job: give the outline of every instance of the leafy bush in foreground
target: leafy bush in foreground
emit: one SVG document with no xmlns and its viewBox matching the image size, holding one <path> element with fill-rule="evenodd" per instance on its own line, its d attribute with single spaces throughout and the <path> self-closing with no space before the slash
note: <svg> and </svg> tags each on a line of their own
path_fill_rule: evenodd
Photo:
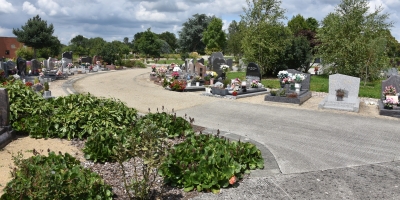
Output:
<svg viewBox="0 0 400 200">
<path fill-rule="evenodd" d="M 141 124 L 147 119 L 148 119 L 154 122 L 160 128 L 165 128 L 166 130 L 166 134 L 168 138 L 176 138 L 174 137 L 184 136 L 188 134 L 192 131 L 192 128 L 190 122 L 181 117 L 177 117 L 176 114 L 169 114 L 165 112 L 160 112 L 162 113 L 156 112 L 158 113 L 149 113 L 146 115 L 140 118 L 139 119 L 136 124 L 136 127 L 140 127 L 140 123 Z"/>
<path fill-rule="evenodd" d="M 4 190 L 5 193 L 1 196 L 0 200 L 23 199 L 112 199 L 112 193 L 111 186 L 107 185 L 98 174 L 91 171 L 81 166 L 79 161 L 67 153 L 63 155 L 57 155 L 53 152 L 49 152 L 47 157 L 40 155 L 34 150 L 35 156 L 26 159 L 22 159 L 22 155 L 19 151 L 18 156 L 13 157 L 15 165 L 17 166 L 12 173 L 13 179 L 8 183 Z"/>
<path fill-rule="evenodd" d="M 166 161 L 162 165 L 160 169 L 159 174 L 164 177 L 165 183 L 176 187 L 183 187 L 185 191 L 190 191 L 196 188 L 198 192 L 204 190 L 208 191 L 219 192 L 220 187 L 228 187 L 231 182 L 232 177 L 243 178 L 243 173 L 249 173 L 251 170 L 264 167 L 264 162 L 260 152 L 254 144 L 226 140 L 212 135 L 194 135 L 189 137 L 182 143 L 175 145 L 168 156 Z"/>
</svg>

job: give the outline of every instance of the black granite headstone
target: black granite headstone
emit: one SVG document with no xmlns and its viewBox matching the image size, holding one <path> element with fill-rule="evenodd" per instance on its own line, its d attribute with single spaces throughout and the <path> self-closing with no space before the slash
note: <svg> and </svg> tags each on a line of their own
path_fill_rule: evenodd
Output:
<svg viewBox="0 0 400 200">
<path fill-rule="evenodd" d="M 232 59 L 228 59 L 227 58 L 226 63 L 231 69 L 233 65 L 233 60 Z"/>
<path fill-rule="evenodd" d="M 39 71 L 40 67 L 41 67 L 40 62 L 35 59 L 32 59 L 31 62 L 31 71 L 32 75 L 36 75 L 35 76 L 39 75 Z"/>
<path fill-rule="evenodd" d="M 197 60 L 197 62 L 202 63 L 204 66 L 204 58 L 201 58 Z"/>
<path fill-rule="evenodd" d="M 225 59 L 221 58 L 216 58 L 213 60 L 212 67 L 213 65 L 212 71 L 215 71 L 218 75 L 218 77 L 221 76 L 221 75 L 223 72 L 222 68 L 221 70 L 221 66 L 222 64 L 226 64 L 226 63 Z"/>
<path fill-rule="evenodd" d="M 81 60 L 81 64 L 87 63 L 92 64 L 92 58 L 90 57 L 82 57 Z"/>
<path fill-rule="evenodd" d="M 260 82 L 261 80 L 261 74 L 260 69 L 258 65 L 254 63 L 249 63 L 246 70 L 246 77 L 251 77 L 249 76 L 255 77 L 259 77 Z"/>
<path fill-rule="evenodd" d="M 17 65 L 18 75 L 23 76 L 25 76 L 27 74 L 26 69 L 26 60 L 22 59 L 24 58 L 18 57 L 17 60 Z"/>
<path fill-rule="evenodd" d="M 71 61 L 73 56 L 72 51 L 68 52 L 64 52 L 62 55 L 62 59 L 63 58 L 71 59 Z"/>
</svg>

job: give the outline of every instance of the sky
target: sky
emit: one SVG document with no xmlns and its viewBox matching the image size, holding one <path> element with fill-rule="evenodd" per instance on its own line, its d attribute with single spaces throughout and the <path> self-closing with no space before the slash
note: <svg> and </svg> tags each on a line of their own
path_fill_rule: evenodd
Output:
<svg viewBox="0 0 400 200">
<path fill-rule="evenodd" d="M 240 22 L 240 15 L 244 14 L 243 7 L 247 6 L 246 0 L 151 0 L 147 1 L 133 0 L 0 0 L 0 36 L 7 37 L 15 37 L 11 30 L 20 28 L 31 18 L 38 15 L 49 24 L 53 24 L 54 28 L 54 36 L 58 37 L 62 44 L 68 45 L 71 39 L 78 35 L 88 38 L 100 37 L 109 42 L 116 40 L 121 41 L 127 36 L 130 42 L 136 33 L 145 31 L 150 27 L 152 32 L 158 33 L 167 32 L 174 33 L 178 39 L 178 32 L 182 29 L 182 24 L 195 14 L 205 14 L 211 16 L 213 15 L 222 19 L 224 24 L 223 29 L 227 29 L 232 20 Z M 306 18 L 312 17 L 321 22 L 342 0 L 282 0 L 281 8 L 285 9 L 286 22 L 294 16 L 299 14 Z M 384 8 L 382 12 L 390 14 L 389 19 L 393 24 L 391 31 L 393 36 L 400 42 L 400 13 L 396 13 L 396 10 L 400 10 L 400 0 L 369 0 L 370 10 L 374 10 L 378 6 Z"/>
</svg>

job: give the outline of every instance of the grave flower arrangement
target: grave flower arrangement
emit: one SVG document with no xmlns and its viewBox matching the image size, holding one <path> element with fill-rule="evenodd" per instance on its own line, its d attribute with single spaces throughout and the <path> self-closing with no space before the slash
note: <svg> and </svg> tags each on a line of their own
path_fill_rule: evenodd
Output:
<svg viewBox="0 0 400 200">
<path fill-rule="evenodd" d="M 187 84 L 188 83 L 184 80 L 174 80 L 170 83 L 169 88 L 170 86 L 171 90 L 176 91 L 182 91 L 186 88 Z"/>
<path fill-rule="evenodd" d="M 259 81 L 255 80 L 254 79 L 251 83 L 251 88 L 258 88 L 259 87 L 261 83 Z"/>
<path fill-rule="evenodd" d="M 194 79 L 196 82 L 197 82 L 201 80 L 201 77 L 199 76 L 195 76 Z"/>
<path fill-rule="evenodd" d="M 157 70 L 157 75 L 160 77 L 164 78 L 167 71 L 167 69 L 163 67 L 159 68 Z"/>
<path fill-rule="evenodd" d="M 282 80 L 289 77 L 289 73 L 285 70 L 281 70 L 283 71 L 279 71 L 277 77 Z"/>
<path fill-rule="evenodd" d="M 206 76 L 204 78 L 205 81 L 210 81 L 211 77 L 209 74 L 206 74 Z"/>
<path fill-rule="evenodd" d="M 218 76 L 218 74 L 214 71 L 206 71 L 206 74 L 210 76 L 212 78 L 214 78 Z"/>
<path fill-rule="evenodd" d="M 393 109 L 393 104 L 395 104 L 393 99 L 392 98 L 388 98 L 390 99 L 383 100 L 384 108 L 387 109 Z"/>
<path fill-rule="evenodd" d="M 153 65 L 150 67 L 152 68 L 152 72 L 156 72 L 156 67 L 157 66 Z"/>
<path fill-rule="evenodd" d="M 281 79 L 281 83 L 284 84 L 288 84 L 293 83 L 293 79 L 291 77 L 288 77 Z"/>
<path fill-rule="evenodd" d="M 301 74 L 294 74 L 296 75 L 292 76 L 293 81 L 297 83 L 301 83 L 304 79 L 305 81 L 306 75 L 302 74 Z"/>
<path fill-rule="evenodd" d="M 175 71 L 174 71 L 171 75 L 173 79 L 178 79 L 180 75 L 179 76 L 179 72 Z"/>
<path fill-rule="evenodd" d="M 73 63 L 70 63 L 66 66 L 69 68 L 73 67 L 74 66 Z M 98 60 L 98 62 L 99 62 L 99 61 Z"/>
<path fill-rule="evenodd" d="M 386 86 L 384 92 L 383 90 L 383 95 L 386 96 L 394 96 L 396 95 L 396 91 L 395 86 L 394 88 L 391 84 L 390 86 Z"/>
<path fill-rule="evenodd" d="M 220 66 L 224 73 L 228 72 L 229 66 L 227 65 L 222 65 Z"/>
</svg>

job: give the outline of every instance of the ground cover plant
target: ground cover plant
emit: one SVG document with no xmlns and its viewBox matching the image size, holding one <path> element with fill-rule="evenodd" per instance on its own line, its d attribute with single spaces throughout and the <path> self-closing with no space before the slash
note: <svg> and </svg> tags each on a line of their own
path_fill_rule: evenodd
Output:
<svg viewBox="0 0 400 200">
<path fill-rule="evenodd" d="M 0 199 L 2 200 L 21 199 L 112 199 L 113 194 L 110 186 L 104 183 L 104 181 L 98 174 L 93 172 L 89 169 L 85 168 L 81 165 L 79 160 L 68 154 L 61 154 L 57 155 L 53 152 L 49 150 L 48 156 L 40 155 L 40 153 L 33 149 L 34 156 L 27 159 L 22 159 L 23 155 L 20 151 L 17 155 L 13 157 L 16 168 L 11 172 L 13 179 L 9 182 L 8 182 Z"/>
<path fill-rule="evenodd" d="M 218 136 L 219 132 L 217 136 L 204 134 L 188 136 L 185 141 L 179 144 L 175 145 L 168 155 L 166 160 L 161 167 L 159 173 L 164 177 L 165 183 L 177 187 L 182 187 L 186 191 L 190 191 L 194 189 L 198 191 L 211 191 L 215 193 L 219 192 L 220 188 L 225 188 L 234 183 L 233 179 L 242 179 L 245 172 L 249 174 L 251 170 L 264 168 L 264 162 L 259 149 L 254 145 L 248 142 L 244 143 L 239 140 L 238 142 L 234 141 Z"/>
</svg>

